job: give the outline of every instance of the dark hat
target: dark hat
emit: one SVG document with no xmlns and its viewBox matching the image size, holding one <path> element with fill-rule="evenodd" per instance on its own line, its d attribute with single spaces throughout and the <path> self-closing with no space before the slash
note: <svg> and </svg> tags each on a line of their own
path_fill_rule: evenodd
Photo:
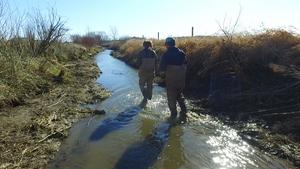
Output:
<svg viewBox="0 0 300 169">
<path fill-rule="evenodd" d="M 167 37 L 165 41 L 165 44 L 169 46 L 175 46 L 175 40 L 171 37 Z"/>
<path fill-rule="evenodd" d="M 152 47 L 152 41 L 146 40 L 143 42 L 143 47 L 147 48 Z"/>
</svg>

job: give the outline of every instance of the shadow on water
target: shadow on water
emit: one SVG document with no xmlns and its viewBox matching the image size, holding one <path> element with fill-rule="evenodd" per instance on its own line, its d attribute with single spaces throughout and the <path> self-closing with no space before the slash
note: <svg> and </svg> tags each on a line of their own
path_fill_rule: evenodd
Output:
<svg viewBox="0 0 300 169">
<path fill-rule="evenodd" d="M 168 140 L 169 136 L 169 132 L 173 124 L 166 122 L 160 124 L 154 129 L 153 133 L 147 136 L 146 139 L 141 142 L 140 142 L 129 147 L 124 153 L 120 159 L 117 163 L 115 167 L 115 169 L 133 169 L 131 168 L 140 169 L 147 169 L 153 165 L 155 163 L 163 149 Z"/>
<path fill-rule="evenodd" d="M 108 134 L 113 131 L 120 129 L 125 126 L 129 124 L 138 113 L 146 106 L 146 102 L 144 102 L 142 101 L 138 106 L 134 106 L 126 109 L 126 110 L 118 114 L 115 118 L 111 119 L 107 119 L 103 121 L 95 131 L 90 135 L 89 140 L 92 141 L 97 141 L 101 139 Z"/>
</svg>

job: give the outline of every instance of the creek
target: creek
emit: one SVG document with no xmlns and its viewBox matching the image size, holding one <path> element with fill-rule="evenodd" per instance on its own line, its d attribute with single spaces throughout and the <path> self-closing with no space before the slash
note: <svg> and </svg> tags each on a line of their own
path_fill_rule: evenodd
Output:
<svg viewBox="0 0 300 169">
<path fill-rule="evenodd" d="M 100 103 L 92 106 L 105 110 L 106 114 L 84 119 L 74 125 L 71 129 L 70 135 L 64 142 L 59 152 L 49 168 L 91 169 L 144 169 L 148 168 L 161 169 L 205 169 L 264 168 L 268 169 L 293 168 L 291 164 L 286 161 L 282 160 L 263 152 L 247 143 L 239 136 L 237 131 L 208 115 L 195 115 L 192 120 L 184 124 L 170 125 L 166 120 L 170 114 L 167 106 L 166 93 L 164 88 L 155 85 L 153 89 L 153 98 L 149 101 L 145 107 L 138 106 L 142 100 L 142 96 L 138 84 L 138 78 L 137 71 L 131 68 L 121 61 L 112 57 L 109 49 L 97 55 L 96 62 L 103 72 L 97 82 L 112 92 L 112 96 Z M 186 100 L 189 108 L 190 100 Z M 194 115 L 198 112 L 192 112 Z"/>
</svg>

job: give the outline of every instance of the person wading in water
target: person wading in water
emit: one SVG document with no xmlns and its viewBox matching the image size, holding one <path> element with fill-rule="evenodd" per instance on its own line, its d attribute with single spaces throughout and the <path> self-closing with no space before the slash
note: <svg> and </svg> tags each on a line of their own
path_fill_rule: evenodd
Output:
<svg viewBox="0 0 300 169">
<path fill-rule="evenodd" d="M 186 66 L 187 62 L 185 53 L 181 50 L 179 48 L 175 47 L 175 41 L 173 38 L 169 37 L 165 39 L 165 46 L 167 50 L 163 55 L 160 64 L 160 68 L 161 74 L 165 74 L 165 80 L 166 84 L 167 94 L 168 105 L 171 113 L 170 120 L 172 121 L 176 119 L 177 115 L 177 101 L 181 109 L 179 120 L 183 122 L 187 121 L 186 120 L 186 116 L 187 110 L 184 97 L 183 98 L 183 93 L 185 86 Z"/>
<path fill-rule="evenodd" d="M 143 50 L 139 52 L 138 62 L 139 70 L 138 74 L 139 76 L 139 85 L 144 98 L 143 99 L 142 103 L 147 103 L 147 100 L 151 100 L 152 98 L 153 80 L 155 75 L 157 71 L 157 56 L 156 52 L 152 49 L 152 42 L 150 41 L 144 41 L 143 44 L 144 49 Z"/>
</svg>

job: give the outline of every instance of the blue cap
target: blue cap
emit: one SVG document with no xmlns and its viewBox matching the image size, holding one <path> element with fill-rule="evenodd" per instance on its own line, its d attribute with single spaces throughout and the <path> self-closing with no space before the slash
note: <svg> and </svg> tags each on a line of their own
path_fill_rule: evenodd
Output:
<svg viewBox="0 0 300 169">
<path fill-rule="evenodd" d="M 165 44 L 171 46 L 175 46 L 175 40 L 171 37 L 167 37 L 165 41 Z"/>
</svg>

